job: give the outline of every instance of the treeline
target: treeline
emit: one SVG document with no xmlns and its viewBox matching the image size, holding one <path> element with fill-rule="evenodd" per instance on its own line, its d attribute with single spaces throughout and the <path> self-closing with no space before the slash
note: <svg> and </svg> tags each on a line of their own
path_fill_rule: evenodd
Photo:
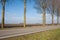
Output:
<svg viewBox="0 0 60 40">
<path fill-rule="evenodd" d="M 32 1 L 35 3 L 34 8 L 39 12 L 41 12 L 42 10 L 43 16 L 43 26 L 45 26 L 46 22 L 46 11 L 51 12 L 49 14 L 53 15 L 52 16 L 52 25 L 54 25 L 54 15 L 58 16 L 57 17 L 57 24 L 59 24 L 59 20 L 60 12 L 60 2 L 59 4 L 60 0 L 23 0 L 22 1 L 24 4 L 24 27 L 26 27 L 26 10 L 27 6 L 26 8 L 27 4 L 25 4 L 29 1 L 31 2 Z M 18 0 L 13 1 L 15 0 L 0 0 L 0 4 L 2 5 L 2 24 L 1 28 L 3 29 L 4 25 L 4 20 L 5 12 L 5 8 L 7 3 L 12 2 L 12 3 Z M 21 1 L 21 0 L 20 0 L 20 1 Z"/>
</svg>

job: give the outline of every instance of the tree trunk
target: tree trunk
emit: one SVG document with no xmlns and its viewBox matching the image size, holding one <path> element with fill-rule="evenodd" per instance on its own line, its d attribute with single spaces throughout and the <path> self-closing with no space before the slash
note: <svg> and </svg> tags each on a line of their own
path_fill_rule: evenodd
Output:
<svg viewBox="0 0 60 40">
<path fill-rule="evenodd" d="M 26 27 L 26 0 L 24 0 L 24 27 Z"/>
<path fill-rule="evenodd" d="M 54 15 L 52 13 L 52 25 L 54 25 L 54 22 L 53 24 L 54 20 Z"/>
<path fill-rule="evenodd" d="M 52 19 L 52 25 L 54 25 L 54 8 L 53 8 Z"/>
<path fill-rule="evenodd" d="M 3 30 L 4 26 L 4 20 L 5 8 L 5 4 L 3 4 L 2 7 L 2 25 L 1 27 Z"/>
<path fill-rule="evenodd" d="M 59 11 L 58 9 L 57 16 L 57 25 L 59 25 Z"/>
<path fill-rule="evenodd" d="M 45 26 L 46 22 L 46 14 L 45 16 L 46 13 L 44 9 L 43 11 L 43 26 Z"/>
</svg>

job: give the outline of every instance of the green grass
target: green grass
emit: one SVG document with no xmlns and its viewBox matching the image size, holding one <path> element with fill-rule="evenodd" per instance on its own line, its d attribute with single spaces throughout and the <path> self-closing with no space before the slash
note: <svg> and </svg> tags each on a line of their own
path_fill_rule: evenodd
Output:
<svg viewBox="0 0 60 40">
<path fill-rule="evenodd" d="M 44 31 L 42 32 L 30 34 L 20 36 L 8 38 L 2 39 L 0 40 L 60 40 L 60 29 L 56 29 L 54 30 Z"/>
</svg>

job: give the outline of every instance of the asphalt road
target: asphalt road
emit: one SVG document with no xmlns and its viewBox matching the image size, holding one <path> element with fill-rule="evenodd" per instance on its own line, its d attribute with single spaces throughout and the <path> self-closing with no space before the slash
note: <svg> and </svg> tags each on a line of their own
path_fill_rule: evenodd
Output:
<svg viewBox="0 0 60 40">
<path fill-rule="evenodd" d="M 38 26 L 32 27 L 20 28 L 16 28 L 8 29 L 4 30 L 6 29 L 3 30 L 0 30 L 0 39 L 11 37 L 23 35 L 34 33 L 43 31 L 55 29 L 60 28 L 60 26 L 55 26 L 57 25 L 53 26 L 48 26 L 42 27 Z"/>
</svg>

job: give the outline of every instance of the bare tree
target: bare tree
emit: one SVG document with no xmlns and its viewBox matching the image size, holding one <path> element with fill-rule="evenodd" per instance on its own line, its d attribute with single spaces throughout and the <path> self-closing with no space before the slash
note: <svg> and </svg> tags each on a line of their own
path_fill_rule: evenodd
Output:
<svg viewBox="0 0 60 40">
<path fill-rule="evenodd" d="M 1 27 L 3 30 L 4 26 L 4 22 L 5 12 L 5 7 L 7 2 L 9 1 L 10 2 L 12 0 L 0 0 L 0 2 L 2 5 L 2 23 Z"/>
<path fill-rule="evenodd" d="M 27 6 L 26 8 L 27 0 L 25 0 L 24 1 L 24 27 L 26 27 L 26 10 Z M 29 2 L 32 0 L 28 0 Z"/>
<path fill-rule="evenodd" d="M 54 13 L 56 4 L 56 0 L 52 0 L 52 25 L 54 25 Z"/>
<path fill-rule="evenodd" d="M 60 11 L 60 0 L 57 0 L 56 2 L 57 6 L 56 4 L 57 12 L 57 25 L 59 25 L 59 21 Z"/>
<path fill-rule="evenodd" d="M 60 7 L 56 6 L 54 15 L 57 17 L 57 24 L 59 24 L 59 8 Z"/>
<path fill-rule="evenodd" d="M 36 7 L 35 5 L 35 7 L 39 12 L 42 8 L 43 14 L 43 26 L 45 26 L 46 22 L 46 14 L 45 16 L 46 12 L 47 5 L 48 3 L 47 4 L 48 0 L 35 0 Z"/>
<path fill-rule="evenodd" d="M 5 10 L 6 0 L 0 0 L 0 1 L 2 5 L 2 24 L 1 28 L 3 29 L 4 25 L 4 18 Z"/>
<path fill-rule="evenodd" d="M 26 27 L 26 0 L 24 0 L 24 27 Z"/>
</svg>

